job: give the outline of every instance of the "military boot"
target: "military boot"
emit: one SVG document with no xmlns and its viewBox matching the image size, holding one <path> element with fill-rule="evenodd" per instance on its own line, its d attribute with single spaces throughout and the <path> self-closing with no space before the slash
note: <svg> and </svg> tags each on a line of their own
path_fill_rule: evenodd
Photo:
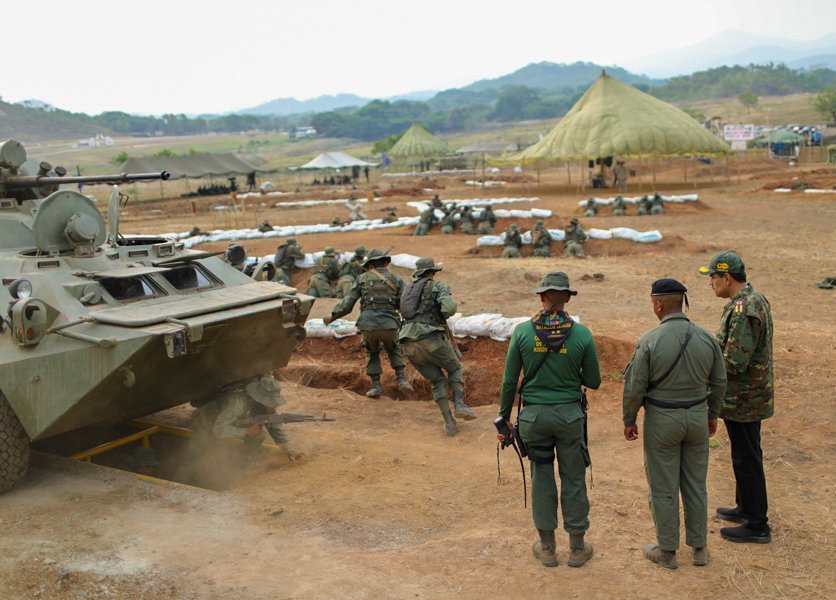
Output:
<svg viewBox="0 0 836 600">
<path fill-rule="evenodd" d="M 591 544 L 584 542 L 585 534 L 581 533 L 582 534 L 570 534 L 570 553 L 568 563 L 569 567 L 581 567 L 593 556 L 593 547 Z"/>
<path fill-rule="evenodd" d="M 397 377 L 398 386 L 398 390 L 404 392 L 412 392 L 415 390 L 413 388 L 406 378 L 405 373 L 405 367 L 400 367 L 395 369 Z"/>
<path fill-rule="evenodd" d="M 646 544 L 644 548 L 644 556 L 649 560 L 667 569 L 675 569 L 678 567 L 676 559 L 676 553 L 673 551 L 667 551 L 660 549 L 658 545 L 652 544 Z"/>
<path fill-rule="evenodd" d="M 370 390 L 366 392 L 366 396 L 370 398 L 380 398 L 382 395 L 382 389 L 380 379 L 380 375 L 369 375 L 372 382 L 372 386 Z"/>
<path fill-rule="evenodd" d="M 467 420 L 473 420 L 477 418 L 477 415 L 468 407 L 464 403 L 464 391 L 454 391 L 454 408 L 455 416 Z"/>
<path fill-rule="evenodd" d="M 441 412 L 444 418 L 445 430 L 447 436 L 452 437 L 456 435 L 458 431 L 455 419 L 451 413 L 449 409 Z"/>
<path fill-rule="evenodd" d="M 534 542 L 532 547 L 535 557 L 540 560 L 543 565 L 547 567 L 555 567 L 559 565 L 555 550 L 556 546 L 555 539 L 555 532 L 552 530 L 538 530 L 540 539 Z"/>
</svg>

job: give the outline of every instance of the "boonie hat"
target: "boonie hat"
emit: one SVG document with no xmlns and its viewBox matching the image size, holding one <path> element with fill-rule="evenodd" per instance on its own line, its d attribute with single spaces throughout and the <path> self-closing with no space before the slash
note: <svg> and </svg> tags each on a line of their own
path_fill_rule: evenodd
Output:
<svg viewBox="0 0 836 600">
<path fill-rule="evenodd" d="M 327 256 L 335 256 L 336 252 L 334 248 L 332 247 L 326 247 L 324 250 L 324 255 Z"/>
<path fill-rule="evenodd" d="M 384 255 L 380 250 L 372 249 L 369 253 L 364 259 L 361 265 L 365 267 L 371 262 L 391 262 L 391 257 Z"/>
<path fill-rule="evenodd" d="M 570 224 L 574 225 L 578 225 L 579 223 L 579 222 L 578 218 L 574 217 L 570 220 Z"/>
<path fill-rule="evenodd" d="M 366 254 L 366 250 L 364 246 L 358 246 L 355 250 L 355 254 L 359 256 L 363 256 Z"/>
<path fill-rule="evenodd" d="M 745 267 L 743 262 L 739 255 L 732 251 L 723 251 L 714 255 L 709 264 L 699 269 L 700 273 L 704 275 L 723 274 L 741 274 L 745 273 Z"/>
<path fill-rule="evenodd" d="M 281 389 L 279 384 L 272 375 L 267 375 L 259 378 L 246 385 L 246 392 L 252 399 L 261 404 L 268 407 L 277 407 L 285 404 L 285 400 L 281 393 Z"/>
<path fill-rule="evenodd" d="M 432 257 L 421 257 L 416 262 L 416 267 L 413 273 L 413 277 L 419 277 L 428 271 L 442 271 L 442 265 L 436 265 Z"/>
<path fill-rule="evenodd" d="M 545 275 L 540 282 L 540 286 L 534 289 L 532 293 L 540 294 L 550 290 L 559 291 L 567 291 L 572 296 L 577 295 L 577 291 L 571 289 L 570 287 L 568 275 L 564 272 L 550 272 Z"/>
<path fill-rule="evenodd" d="M 297 240 L 294 238 L 287 238 L 286 243 L 286 244 L 290 245 L 293 244 L 297 244 Z"/>
</svg>

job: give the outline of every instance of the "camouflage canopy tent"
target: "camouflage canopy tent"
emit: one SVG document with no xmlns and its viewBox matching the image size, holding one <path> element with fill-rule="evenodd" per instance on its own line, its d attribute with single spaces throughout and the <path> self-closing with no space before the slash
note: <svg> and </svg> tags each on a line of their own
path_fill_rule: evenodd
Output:
<svg viewBox="0 0 836 600">
<path fill-rule="evenodd" d="M 591 159 L 615 156 L 622 157 L 655 155 L 660 156 L 703 154 L 728 154 L 731 150 L 727 144 L 716 137 L 685 112 L 676 107 L 606 75 L 603 71 L 599 78 L 550 132 L 542 140 L 519 153 L 515 158 L 525 160 L 552 158 L 557 159 Z"/>
<path fill-rule="evenodd" d="M 396 144 L 392 147 L 388 153 L 389 156 L 399 158 L 432 158 L 437 157 L 445 153 L 446 149 L 446 145 L 434 136 L 423 126 L 419 124 L 413 124 L 410 128 L 406 130 Z"/>
<path fill-rule="evenodd" d="M 223 153 L 221 154 L 199 154 L 184 156 L 129 158 L 119 167 L 122 172 L 144 173 L 151 172 L 168 171 L 171 175 L 170 179 L 195 178 L 218 176 L 229 177 L 239 175 L 243 176 L 255 172 L 264 172 L 264 169 L 260 169 L 231 153 Z"/>
</svg>

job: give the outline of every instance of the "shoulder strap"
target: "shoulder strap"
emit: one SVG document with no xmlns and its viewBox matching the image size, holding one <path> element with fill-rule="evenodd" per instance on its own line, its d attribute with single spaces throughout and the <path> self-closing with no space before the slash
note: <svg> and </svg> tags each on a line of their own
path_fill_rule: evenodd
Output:
<svg viewBox="0 0 836 600">
<path fill-rule="evenodd" d="M 670 367 L 662 376 L 651 382 L 647 386 L 648 391 L 655 388 L 666 379 L 668 378 L 683 356 L 686 348 L 693 335 L 694 327 L 693 323 L 689 323 L 685 337 L 678 354 L 675 360 Z"/>
<path fill-rule="evenodd" d="M 534 376 L 547 359 L 550 351 L 547 349 L 542 358 L 529 373 L 525 374 L 521 382 L 517 391 L 518 398 L 517 409 L 517 419 L 521 411 L 522 393 L 525 386 Z"/>
<path fill-rule="evenodd" d="M 374 276 L 381 280 L 390 288 L 393 293 L 397 293 L 397 286 L 394 281 L 390 279 L 385 277 L 375 270 L 374 269 L 370 269 L 367 271 Z"/>
</svg>

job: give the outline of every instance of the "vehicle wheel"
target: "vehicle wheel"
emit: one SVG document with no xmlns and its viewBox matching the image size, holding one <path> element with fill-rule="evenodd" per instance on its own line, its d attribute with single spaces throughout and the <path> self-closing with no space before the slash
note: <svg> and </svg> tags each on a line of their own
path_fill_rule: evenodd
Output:
<svg viewBox="0 0 836 600">
<path fill-rule="evenodd" d="M 28 467 L 30 450 L 28 437 L 5 397 L 0 392 L 0 494 L 12 488 L 24 475 Z"/>
</svg>

